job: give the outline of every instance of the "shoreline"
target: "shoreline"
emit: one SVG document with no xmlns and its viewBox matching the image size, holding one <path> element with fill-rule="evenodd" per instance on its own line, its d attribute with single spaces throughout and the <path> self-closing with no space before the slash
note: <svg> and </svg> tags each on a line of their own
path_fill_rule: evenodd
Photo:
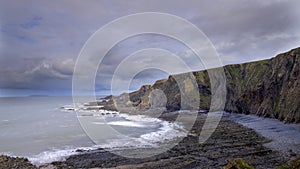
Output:
<svg viewBox="0 0 300 169">
<path fill-rule="evenodd" d="M 272 141 L 265 138 L 253 130 L 235 122 L 227 117 L 223 116 L 218 127 L 211 137 L 203 144 L 198 144 L 198 137 L 205 119 L 206 114 L 200 113 L 190 133 L 193 133 L 184 138 L 179 144 L 164 153 L 151 157 L 140 159 L 133 159 L 122 157 L 102 149 L 92 150 L 91 151 L 77 150 L 80 154 L 72 155 L 64 161 L 57 161 L 39 166 L 39 168 L 96 168 L 135 168 L 198 168 L 219 168 L 223 167 L 235 158 L 243 158 L 252 166 L 256 168 L 274 168 L 286 164 L 288 160 L 299 155 L 300 154 L 294 154 L 287 157 L 283 157 L 283 154 L 265 146 L 266 143 L 270 143 Z M 175 113 L 165 113 L 160 118 L 164 120 L 171 121 L 177 117 Z M 143 149 L 137 148 L 133 150 L 138 151 Z M 146 148 L 145 151 L 152 151 Z"/>
</svg>

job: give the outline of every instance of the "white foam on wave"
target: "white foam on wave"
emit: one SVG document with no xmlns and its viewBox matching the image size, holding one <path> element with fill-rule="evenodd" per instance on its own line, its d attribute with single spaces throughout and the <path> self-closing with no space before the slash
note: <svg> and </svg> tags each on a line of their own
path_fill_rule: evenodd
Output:
<svg viewBox="0 0 300 169">
<path fill-rule="evenodd" d="M 40 165 L 53 162 L 54 161 L 63 161 L 69 156 L 78 154 L 81 153 L 75 150 L 81 150 L 86 151 L 91 150 L 95 150 L 99 147 L 95 146 L 92 146 L 94 147 L 84 147 L 74 148 L 58 149 L 54 149 L 49 151 L 45 151 L 39 154 L 27 157 L 29 161 L 33 164 L 38 165 Z"/>
<path fill-rule="evenodd" d="M 108 114 L 120 114 L 118 113 L 120 112 L 107 110 L 101 109 L 96 111 L 98 112 L 96 113 L 101 114 L 103 113 Z"/>
<path fill-rule="evenodd" d="M 103 108 L 105 106 L 99 105 L 85 105 L 85 107 L 90 108 Z"/>
<path fill-rule="evenodd" d="M 160 127 L 158 131 L 156 131 L 149 133 L 141 135 L 142 136 L 137 139 L 141 142 L 145 142 L 149 144 L 155 144 L 173 140 L 173 139 L 186 136 L 187 133 L 182 126 L 179 126 L 179 125 L 175 123 L 171 123 L 164 121 L 162 121 L 162 127 Z"/>
<path fill-rule="evenodd" d="M 78 117 L 91 116 L 95 116 L 100 118 L 107 117 L 121 117 L 125 119 L 125 120 L 112 121 L 104 123 L 102 122 L 91 122 L 97 124 L 105 124 L 117 126 L 146 128 L 149 127 L 156 127 L 155 131 L 149 133 L 143 134 L 138 137 L 126 137 L 119 139 L 107 140 L 99 145 L 88 147 L 71 148 L 61 149 L 54 149 L 50 151 L 46 151 L 36 155 L 27 158 L 34 164 L 39 165 L 56 161 L 60 161 L 64 160 L 69 156 L 78 154 L 80 153 L 75 150 L 79 149 L 84 150 L 93 150 L 98 148 L 113 149 L 119 149 L 149 147 L 157 147 L 161 143 L 168 141 L 171 141 L 179 137 L 184 137 L 187 133 L 182 126 L 175 123 L 172 123 L 155 118 L 143 115 L 136 115 L 120 114 L 119 112 L 106 110 L 102 109 L 98 110 L 85 110 L 86 106 L 81 106 L 75 107 L 72 105 L 62 106 L 62 110 L 73 111 L 79 111 Z M 90 114 L 86 114 L 87 111 Z"/>
<path fill-rule="evenodd" d="M 136 138 L 128 137 L 124 137 L 121 139 L 113 139 L 109 141 L 106 143 L 99 145 L 101 148 L 110 149 L 121 149 L 140 148 L 159 147 L 160 144 L 163 143 L 174 140 L 178 138 L 186 136 L 186 132 L 182 127 L 177 125 L 173 123 L 165 122 L 163 122 L 162 127 L 161 127 L 156 131 L 141 135 L 141 136 Z"/>
<path fill-rule="evenodd" d="M 83 104 L 81 105 L 75 105 L 77 106 L 71 105 L 66 105 L 61 107 L 60 109 L 64 111 L 71 111 L 86 112 L 86 111 L 93 112 L 98 112 L 102 110 L 99 108 L 103 108 L 105 106 L 99 105 L 87 105 Z M 94 110 L 90 110 L 92 109 L 96 109 Z M 100 109 L 100 110 L 96 110 L 98 109 Z M 90 107 L 91 109 L 89 109 Z"/>
<path fill-rule="evenodd" d="M 54 161 L 61 161 L 65 160 L 66 157 L 77 154 L 75 150 L 69 149 L 71 150 L 60 150 L 46 151 L 28 158 L 28 159 L 32 164 L 39 165 L 53 162 Z"/>
<path fill-rule="evenodd" d="M 0 155 L 4 155 L 12 157 L 18 157 L 16 156 L 11 152 L 1 152 Z"/>
<path fill-rule="evenodd" d="M 97 145 L 89 147 L 70 148 L 64 149 L 54 149 L 50 151 L 46 151 L 39 154 L 33 156 L 27 157 L 30 161 L 32 163 L 36 165 L 40 165 L 53 162 L 54 161 L 61 161 L 65 160 L 69 156 L 81 153 L 75 150 L 95 150 L 99 148 L 103 148 L 108 150 L 111 149 L 117 150 L 118 149 L 139 148 L 148 147 L 158 147 L 160 142 L 161 143 L 172 140 L 179 137 L 183 137 L 186 135 L 186 131 L 179 125 L 175 123 L 172 123 L 153 118 L 145 117 L 141 115 L 134 116 L 128 115 L 121 115 L 127 117 L 126 119 L 140 120 L 144 122 L 159 122 L 160 126 L 157 131 L 152 132 L 144 134 L 137 138 L 125 137 L 121 139 L 116 139 L 108 140 L 102 144 Z M 143 122 L 131 121 L 115 121 L 111 122 L 106 123 L 112 125 L 135 127 L 147 127 L 147 125 L 143 125 Z M 99 124 L 105 124 L 100 122 L 92 122 Z"/>
<path fill-rule="evenodd" d="M 140 123 L 135 122 L 131 121 L 112 121 L 114 122 L 109 122 L 106 124 L 110 125 L 121 126 L 136 127 L 143 127 L 141 128 L 147 127 L 147 126 Z"/>
<path fill-rule="evenodd" d="M 107 123 L 107 124 L 114 125 L 133 127 L 144 127 L 142 128 L 154 126 L 153 125 L 155 122 L 156 126 L 160 126 L 157 130 L 149 133 L 144 134 L 137 138 L 124 138 L 120 140 L 112 140 L 109 144 L 101 145 L 101 147 L 104 146 L 103 148 L 108 148 L 112 147 L 117 148 L 121 148 L 120 145 L 130 147 L 142 147 L 157 146 L 157 144 L 162 143 L 167 141 L 171 141 L 177 138 L 186 136 L 188 132 L 184 129 L 184 127 L 176 123 L 173 123 L 161 120 L 156 118 L 148 117 L 144 115 L 136 115 L 120 114 L 119 116 L 131 121 L 116 121 Z"/>
<path fill-rule="evenodd" d="M 184 127 L 176 123 L 173 123 L 166 121 L 161 120 L 157 118 L 154 118 L 143 115 L 133 115 L 121 114 L 119 115 L 129 120 L 137 121 L 142 122 L 155 122 L 160 124 L 161 126 L 158 130 L 153 132 L 142 135 L 138 139 L 140 142 L 152 144 L 162 142 L 169 140 L 172 140 L 178 137 L 182 137 L 186 136 L 187 132 L 184 128 Z"/>
<path fill-rule="evenodd" d="M 109 147 L 117 148 L 124 146 L 124 143 L 126 143 L 126 146 L 138 147 L 151 146 L 155 146 L 159 143 L 160 143 L 173 140 L 180 137 L 184 137 L 187 135 L 187 131 L 184 128 L 184 127 L 176 123 L 169 122 L 154 118 L 143 115 L 137 115 L 119 114 L 118 116 L 124 118 L 129 121 L 115 121 L 104 123 L 100 122 L 94 122 L 94 124 L 104 124 L 120 126 L 129 127 L 137 127 L 144 128 L 156 126 L 160 126 L 157 130 L 149 133 L 144 134 L 137 138 L 126 138 L 118 140 L 111 140 L 108 144 L 104 144 L 100 147 L 107 148 L 111 148 Z"/>
<path fill-rule="evenodd" d="M 73 105 L 65 105 L 59 108 L 64 111 L 76 111 L 81 109 L 81 106 L 76 107 Z"/>
<path fill-rule="evenodd" d="M 157 118 L 153 118 L 148 116 L 142 115 L 132 115 L 124 114 L 120 114 L 119 116 L 124 118 L 128 120 L 142 122 L 159 122 L 163 121 Z"/>
<path fill-rule="evenodd" d="M 76 111 L 78 116 L 78 117 L 87 116 L 107 116 L 114 115 L 114 116 L 120 113 L 116 111 L 113 111 L 102 109 L 88 110 L 89 107 L 83 107 L 79 106 L 77 107 L 73 107 L 70 105 L 65 105 L 67 106 L 63 106 L 60 108 L 62 111 L 66 111 L 68 112 L 72 111 L 72 112 Z M 94 106 L 90 106 L 93 108 L 96 107 Z M 97 106 L 98 107 L 100 108 L 102 106 Z"/>
</svg>

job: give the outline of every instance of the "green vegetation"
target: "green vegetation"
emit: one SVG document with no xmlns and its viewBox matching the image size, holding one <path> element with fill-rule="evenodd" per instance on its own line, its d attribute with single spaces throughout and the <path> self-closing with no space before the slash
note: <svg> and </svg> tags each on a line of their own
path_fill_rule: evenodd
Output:
<svg viewBox="0 0 300 169">
<path fill-rule="evenodd" d="M 245 160 L 241 158 L 237 158 L 237 159 L 232 160 L 229 164 L 222 168 L 225 169 L 255 169 L 255 168 L 249 165 Z"/>
</svg>

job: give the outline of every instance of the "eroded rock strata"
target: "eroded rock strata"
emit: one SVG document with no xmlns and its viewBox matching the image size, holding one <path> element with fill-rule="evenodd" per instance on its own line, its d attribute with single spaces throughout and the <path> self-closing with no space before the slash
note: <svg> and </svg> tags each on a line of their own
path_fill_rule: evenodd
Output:
<svg viewBox="0 0 300 169">
<path fill-rule="evenodd" d="M 300 48 L 296 48 L 288 52 L 280 54 L 273 58 L 249 63 L 229 65 L 223 67 L 226 78 L 226 101 L 224 110 L 230 112 L 249 114 L 255 114 L 261 116 L 274 118 L 291 123 L 300 123 Z M 148 109 L 151 105 L 149 100 L 149 96 L 153 90 L 157 89 L 162 90 L 167 99 L 166 104 L 167 111 L 172 111 L 179 110 L 181 105 L 181 93 L 175 79 L 179 79 L 183 82 L 184 88 L 188 90 L 190 86 L 186 85 L 190 78 L 187 74 L 179 74 L 177 75 L 172 75 L 167 79 L 159 80 L 152 85 L 147 85 L 143 86 L 137 91 L 130 93 L 131 102 L 130 104 L 140 109 Z M 200 96 L 200 109 L 209 109 L 211 101 L 211 88 L 210 79 L 207 70 L 202 71 L 192 72 L 197 82 Z M 214 69 L 210 69 L 209 71 L 214 71 Z M 115 97 L 118 99 L 122 97 Z"/>
</svg>

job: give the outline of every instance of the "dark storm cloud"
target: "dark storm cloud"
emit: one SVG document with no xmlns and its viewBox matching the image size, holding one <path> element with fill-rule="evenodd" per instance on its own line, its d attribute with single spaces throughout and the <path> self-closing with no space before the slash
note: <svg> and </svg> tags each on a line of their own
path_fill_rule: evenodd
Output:
<svg viewBox="0 0 300 169">
<path fill-rule="evenodd" d="M 56 1 L 11 1 L 0 1 L 0 71 L 1 75 L 0 88 L 18 88 L 50 90 L 55 89 L 70 90 L 73 70 L 76 58 L 85 42 L 97 29 L 116 18 L 132 13 L 153 11 L 170 13 L 184 18 L 190 21 L 202 30 L 214 44 L 219 54 L 223 64 L 238 63 L 272 57 L 276 54 L 298 46 L 300 41 L 300 14 L 297 8 L 300 3 L 296 0 L 269 0 L 261 1 L 255 0 L 251 1 L 245 0 L 229 0 L 201 1 L 197 0 L 183 1 L 170 0 L 160 1 L 156 0 L 150 1 L 143 0 L 123 1 L 112 1 L 108 0 L 98 1 Z M 126 40 L 115 47 L 107 54 L 99 69 L 96 84 L 98 90 L 110 88 L 110 79 L 117 65 L 128 55 L 137 50 L 148 47 L 160 47 L 171 51 L 184 58 L 189 64 L 193 64 L 193 55 L 189 50 L 173 40 L 162 37 L 147 35 Z M 156 75 L 151 77 L 149 72 L 145 72 L 136 77 L 137 87 L 143 82 L 153 81 L 158 78 L 167 76 L 166 74 Z M 192 66 L 194 70 L 203 69 L 197 64 Z M 142 60 L 139 64 L 144 64 Z"/>
</svg>

